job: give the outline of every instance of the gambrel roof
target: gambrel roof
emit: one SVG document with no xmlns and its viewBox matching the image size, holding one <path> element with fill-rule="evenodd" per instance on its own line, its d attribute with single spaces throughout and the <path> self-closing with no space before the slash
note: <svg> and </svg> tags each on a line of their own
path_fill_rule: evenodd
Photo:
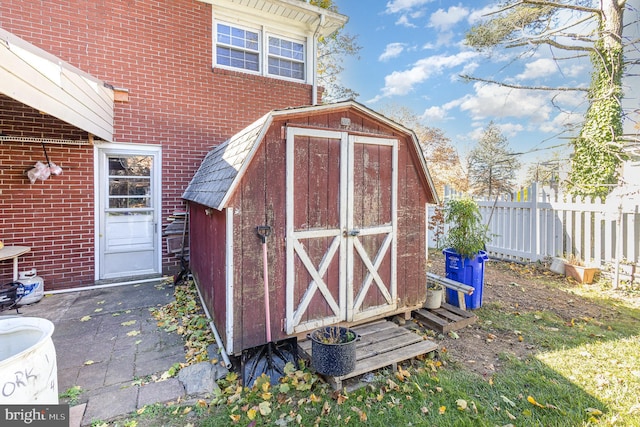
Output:
<svg viewBox="0 0 640 427">
<path fill-rule="evenodd" d="M 289 115 L 304 113 L 327 113 L 347 108 L 351 108 L 378 120 L 400 132 L 410 135 L 423 172 L 430 190 L 437 202 L 437 193 L 427 168 L 426 163 L 417 138 L 413 131 L 381 115 L 354 101 L 345 101 L 332 104 L 275 110 L 268 113 L 212 150 L 208 153 L 183 194 L 183 199 L 219 210 L 224 209 L 229 199 L 236 188 L 270 126 L 274 120 Z"/>
</svg>

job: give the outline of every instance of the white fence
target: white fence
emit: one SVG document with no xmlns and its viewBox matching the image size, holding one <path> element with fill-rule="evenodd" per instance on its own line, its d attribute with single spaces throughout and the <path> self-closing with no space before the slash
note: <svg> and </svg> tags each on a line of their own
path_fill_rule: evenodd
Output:
<svg viewBox="0 0 640 427">
<path fill-rule="evenodd" d="M 638 208 L 638 197 L 621 191 L 619 196 L 610 196 L 606 201 L 596 200 L 571 199 L 569 195 L 559 193 L 548 187 L 539 187 L 534 183 L 531 187 L 508 197 L 486 200 L 477 199 L 484 220 L 494 237 L 487 246 L 487 250 L 492 257 L 522 261 L 538 261 L 548 257 L 574 255 L 588 262 L 592 262 L 598 265 L 618 259 L 637 264 L 639 260 L 640 248 L 640 216 Z M 438 247 L 431 230 L 429 237 L 430 247 Z M 446 188 L 445 199 L 459 195 Z M 435 207 L 431 207 L 428 215 L 433 215 Z"/>
</svg>

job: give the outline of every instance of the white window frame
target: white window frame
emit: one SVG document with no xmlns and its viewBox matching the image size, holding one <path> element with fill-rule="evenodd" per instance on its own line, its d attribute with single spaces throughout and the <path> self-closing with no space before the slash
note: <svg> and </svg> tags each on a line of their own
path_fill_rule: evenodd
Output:
<svg viewBox="0 0 640 427">
<path fill-rule="evenodd" d="M 233 22 L 222 17 L 214 17 L 213 22 L 213 67 L 251 74 L 259 75 L 301 83 L 308 83 L 312 64 L 308 63 L 311 54 L 309 51 L 310 45 L 308 36 L 293 36 L 274 31 L 271 27 L 268 29 L 264 26 L 242 22 Z M 259 45 L 258 49 L 259 64 L 258 71 L 218 63 L 218 57 L 217 50 L 219 46 L 228 47 L 232 49 L 243 50 L 242 48 L 226 44 L 222 44 L 218 42 L 218 25 L 220 24 L 239 29 L 258 33 Z M 302 45 L 303 59 L 303 77 L 299 78 L 283 76 L 269 72 L 269 58 L 272 57 L 294 62 L 301 63 L 292 58 L 288 58 L 283 56 L 273 55 L 269 53 L 269 37 L 273 37 L 279 39 Z M 246 51 L 253 52 L 251 49 Z"/>
<path fill-rule="evenodd" d="M 306 41 L 283 36 L 282 35 L 269 32 L 265 34 L 264 65 L 265 70 L 267 75 L 273 77 L 286 79 L 305 83 L 307 74 L 307 46 Z M 273 54 L 270 51 L 270 38 L 274 38 L 282 41 L 286 41 L 302 45 L 302 51 L 303 59 L 300 61 L 289 57 Z M 269 60 L 271 57 L 294 63 L 302 63 L 302 78 L 283 76 L 279 74 L 273 74 L 269 72 Z"/>
<path fill-rule="evenodd" d="M 262 52 L 264 48 L 263 45 L 263 38 L 262 31 L 259 29 L 218 20 L 214 24 L 213 28 L 214 32 L 214 56 L 213 54 L 214 65 L 223 68 L 240 71 L 253 74 L 260 74 L 263 67 L 263 63 Z M 229 44 L 220 43 L 218 40 L 218 24 L 229 26 L 232 30 L 235 28 L 245 31 L 256 32 L 258 36 L 257 47 L 257 52 L 247 48 L 243 48 Z M 227 47 L 233 50 L 256 53 L 258 57 L 258 69 L 256 70 L 241 67 L 237 67 L 230 65 L 220 64 L 216 63 L 218 59 L 217 50 L 219 46 Z"/>
</svg>

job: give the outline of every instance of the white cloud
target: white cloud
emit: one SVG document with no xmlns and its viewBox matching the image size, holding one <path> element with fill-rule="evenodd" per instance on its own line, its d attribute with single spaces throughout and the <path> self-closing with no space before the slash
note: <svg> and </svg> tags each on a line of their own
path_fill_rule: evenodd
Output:
<svg viewBox="0 0 640 427">
<path fill-rule="evenodd" d="M 413 8 L 422 6 L 433 1 L 434 0 L 394 0 L 387 2 L 385 13 L 396 13 L 405 11 L 413 9 Z"/>
<path fill-rule="evenodd" d="M 529 63 L 525 64 L 525 70 L 520 74 L 516 76 L 518 79 L 525 80 L 536 79 L 542 77 L 548 77 L 558 72 L 558 67 L 555 61 L 551 59 L 547 58 L 542 58 Z"/>
<path fill-rule="evenodd" d="M 386 47 L 384 52 L 379 56 L 378 60 L 383 62 L 396 57 L 400 55 L 404 51 L 405 45 L 404 43 L 389 43 Z"/>
<path fill-rule="evenodd" d="M 435 106 L 426 109 L 420 117 L 423 120 L 427 122 L 442 121 L 446 119 L 448 111 L 446 108 Z"/>
<path fill-rule="evenodd" d="M 398 25 L 410 28 L 416 28 L 416 25 L 409 21 L 408 16 L 403 14 L 400 17 L 395 23 L 397 25 Z"/>
<path fill-rule="evenodd" d="M 385 77 L 385 85 L 381 91 L 382 93 L 368 102 L 374 102 L 386 97 L 398 95 L 404 95 L 410 92 L 415 85 L 423 82 L 433 76 L 441 74 L 446 69 L 450 69 L 464 64 L 477 56 L 476 52 L 467 51 L 448 56 L 442 55 L 433 56 L 422 59 L 416 62 L 410 69 L 402 71 L 395 71 Z"/>
<path fill-rule="evenodd" d="M 525 130 L 524 126 L 519 123 L 501 123 L 497 125 L 500 130 L 505 137 L 509 138 L 513 138 L 519 133 Z"/>
<path fill-rule="evenodd" d="M 445 31 L 450 29 L 456 24 L 464 19 L 469 13 L 468 9 L 460 6 L 452 6 L 446 11 L 442 9 L 439 9 L 431 15 L 428 26 L 435 28 L 441 31 Z"/>
<path fill-rule="evenodd" d="M 469 13 L 467 20 L 471 26 L 481 21 L 486 20 L 492 18 L 489 14 L 499 9 L 495 6 L 488 6 L 481 9 L 474 10 Z"/>
<path fill-rule="evenodd" d="M 543 96 L 549 94 L 541 94 L 528 91 L 507 88 L 497 85 L 478 83 L 474 84 L 475 95 L 466 95 L 460 105 L 461 111 L 468 111 L 471 115 L 473 120 L 482 120 L 487 118 L 496 119 L 507 117 L 527 118 L 533 123 L 542 123 L 549 119 L 551 112 L 548 96 Z"/>
</svg>

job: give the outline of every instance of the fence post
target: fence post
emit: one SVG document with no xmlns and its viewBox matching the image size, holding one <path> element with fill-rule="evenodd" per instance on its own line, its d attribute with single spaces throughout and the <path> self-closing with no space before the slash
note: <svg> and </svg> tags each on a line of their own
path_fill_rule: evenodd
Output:
<svg viewBox="0 0 640 427">
<path fill-rule="evenodd" d="M 538 209 L 538 186 L 537 182 L 533 182 L 530 187 L 529 191 L 530 203 L 531 227 L 532 244 L 529 249 L 531 252 L 531 259 L 535 261 L 540 260 L 540 243 L 541 241 L 539 233 L 540 227 L 540 222 Z"/>
</svg>

